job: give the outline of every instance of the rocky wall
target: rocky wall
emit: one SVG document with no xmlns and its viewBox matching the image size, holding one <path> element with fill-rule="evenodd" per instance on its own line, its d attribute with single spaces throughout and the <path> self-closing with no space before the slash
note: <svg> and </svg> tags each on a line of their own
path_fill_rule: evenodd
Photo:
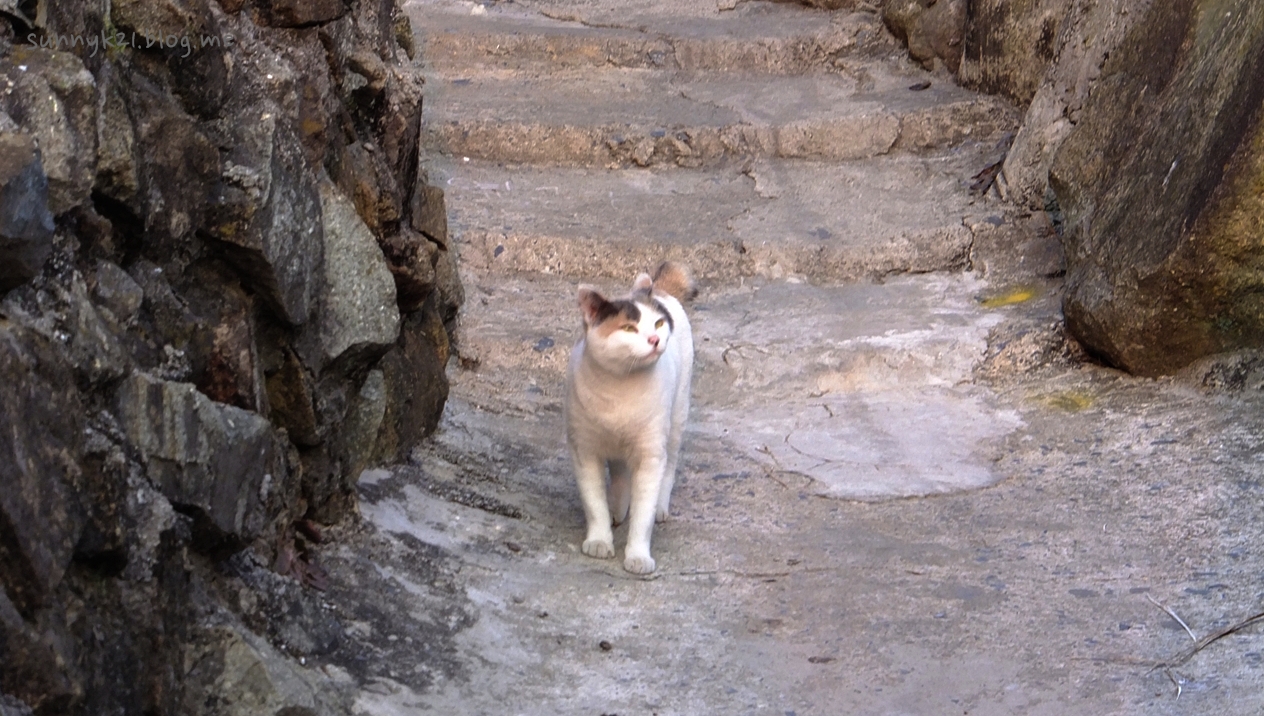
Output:
<svg viewBox="0 0 1264 716">
<path fill-rule="evenodd" d="M 1067 265 L 1067 292 L 1064 305 L 1068 329 L 1096 358 L 1143 376 L 1170 374 L 1220 353 L 1229 366 L 1241 352 L 1264 349 L 1264 205 L 1260 202 L 1264 144 L 1264 10 L 1247 0 L 1182 0 L 1165 4 L 1146 0 L 976 0 L 964 4 L 964 16 L 948 12 L 954 0 L 886 0 L 879 7 L 890 29 L 908 43 L 910 54 L 929 68 L 945 68 L 967 87 L 1002 94 L 1027 105 L 1026 115 L 995 181 L 1000 194 L 1026 211 L 1050 210 L 1060 217 Z"/>
<path fill-rule="evenodd" d="M 303 538 L 353 512 L 355 479 L 366 466 L 403 456 L 436 425 L 447 391 L 448 330 L 463 297 L 448 240 L 442 193 L 418 174 L 422 79 L 410 60 L 412 32 L 394 0 L 89 0 L 72 4 L 28 0 L 0 5 L 0 586 L 0 703 L 39 714 L 164 713 L 343 713 L 342 697 L 243 626 L 250 617 L 212 588 L 229 554 L 308 582 L 317 572 L 304 563 Z"/>
</svg>

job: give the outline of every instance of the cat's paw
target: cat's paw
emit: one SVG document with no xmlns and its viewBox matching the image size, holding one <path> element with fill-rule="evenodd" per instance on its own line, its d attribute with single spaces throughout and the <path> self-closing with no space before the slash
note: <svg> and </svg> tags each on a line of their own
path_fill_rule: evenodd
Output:
<svg viewBox="0 0 1264 716">
<path fill-rule="evenodd" d="M 584 554 L 595 558 L 606 559 L 614 557 L 615 553 L 612 541 L 599 539 L 588 539 L 583 542 L 582 547 L 582 551 Z"/>
<path fill-rule="evenodd" d="M 643 575 L 653 573 L 656 568 L 656 563 L 654 559 L 647 554 L 643 555 L 630 554 L 625 557 L 623 565 L 625 570 L 634 574 L 639 574 Z"/>
<path fill-rule="evenodd" d="M 663 523 L 668 519 L 669 515 L 669 511 L 667 507 L 660 506 L 656 509 L 655 518 L 655 523 Z"/>
</svg>

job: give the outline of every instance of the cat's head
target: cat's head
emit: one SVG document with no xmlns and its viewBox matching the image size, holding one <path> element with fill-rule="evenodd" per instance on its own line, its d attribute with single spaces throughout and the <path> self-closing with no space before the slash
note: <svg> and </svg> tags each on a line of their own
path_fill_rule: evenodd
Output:
<svg viewBox="0 0 1264 716">
<path fill-rule="evenodd" d="M 641 274 L 630 297 L 610 301 L 590 286 L 580 286 L 578 297 L 586 332 L 585 350 L 605 369 L 618 373 L 626 373 L 653 365 L 666 349 L 674 326 L 672 318 L 666 307 L 652 295 L 649 275 Z"/>
</svg>

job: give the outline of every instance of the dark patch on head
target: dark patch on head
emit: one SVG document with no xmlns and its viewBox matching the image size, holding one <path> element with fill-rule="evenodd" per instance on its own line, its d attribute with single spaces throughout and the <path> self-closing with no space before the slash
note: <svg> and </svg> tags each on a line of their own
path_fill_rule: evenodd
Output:
<svg viewBox="0 0 1264 716">
<path fill-rule="evenodd" d="M 597 317 L 597 323 L 601 323 L 614 317 L 619 316 L 633 322 L 639 322 L 641 315 L 640 309 L 634 301 L 623 299 L 608 302 L 602 308 Z"/>
<path fill-rule="evenodd" d="M 674 331 L 674 322 L 672 317 L 666 306 L 656 299 L 652 299 L 652 304 L 654 308 L 662 314 L 668 325 L 671 330 Z"/>
</svg>

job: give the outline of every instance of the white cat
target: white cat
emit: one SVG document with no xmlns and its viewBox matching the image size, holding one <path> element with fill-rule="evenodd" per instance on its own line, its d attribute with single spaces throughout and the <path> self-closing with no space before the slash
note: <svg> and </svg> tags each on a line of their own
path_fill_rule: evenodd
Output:
<svg viewBox="0 0 1264 716">
<path fill-rule="evenodd" d="M 584 321 L 584 335 L 572 351 L 568 368 L 566 408 L 567 438 L 587 522 L 582 551 L 593 558 L 614 557 L 612 524 L 630 521 L 623 568 L 632 573 L 649 574 L 657 567 L 649 549 L 654 523 L 667 519 L 684 424 L 689 410 L 691 375 L 694 352 L 691 327 L 681 302 L 694 296 L 693 283 L 684 267 L 667 261 L 652 276 L 639 274 L 628 297 L 610 301 L 588 286 L 580 286 L 578 298 Z M 607 469 L 609 473 L 609 503 L 607 496 Z"/>
</svg>

